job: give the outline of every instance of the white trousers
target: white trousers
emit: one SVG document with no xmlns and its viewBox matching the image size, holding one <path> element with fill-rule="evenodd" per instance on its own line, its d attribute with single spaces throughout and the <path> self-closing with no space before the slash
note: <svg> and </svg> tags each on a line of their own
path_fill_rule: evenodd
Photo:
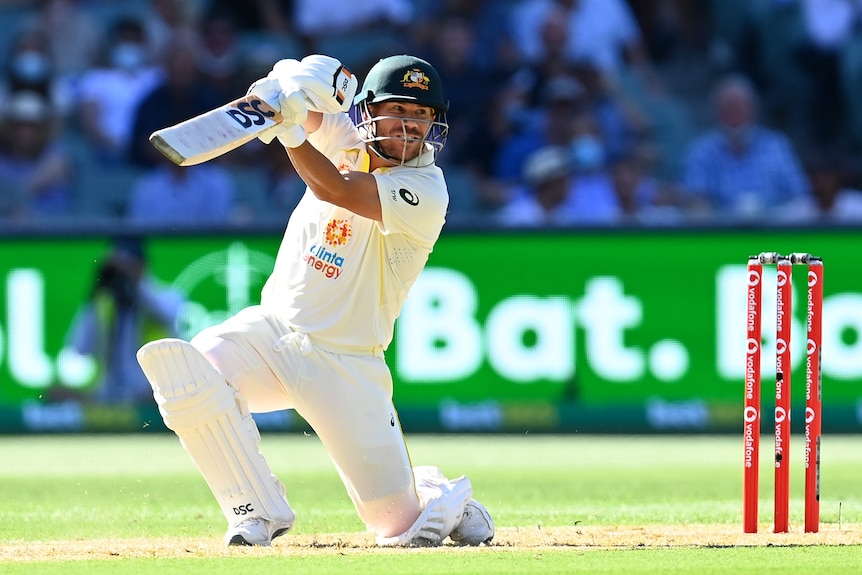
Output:
<svg viewBox="0 0 862 575">
<path fill-rule="evenodd" d="M 404 533 L 422 513 L 410 461 L 397 413 L 393 405 L 391 373 L 380 351 L 363 354 L 340 353 L 314 344 L 308 335 L 293 331 L 259 306 L 253 306 L 217 325 L 203 331 L 190 341 L 247 401 L 251 413 L 293 409 L 307 421 L 325 446 L 361 518 L 378 536 L 389 537 Z"/>
</svg>

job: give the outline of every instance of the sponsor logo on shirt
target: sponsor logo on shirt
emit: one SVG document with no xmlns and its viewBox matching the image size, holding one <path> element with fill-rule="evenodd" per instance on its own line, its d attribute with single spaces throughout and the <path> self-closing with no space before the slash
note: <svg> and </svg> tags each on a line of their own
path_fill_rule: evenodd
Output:
<svg viewBox="0 0 862 575">
<path fill-rule="evenodd" d="M 311 267 L 321 272 L 328 278 L 337 279 L 343 270 L 344 258 L 329 247 L 335 248 L 346 245 L 352 235 L 352 228 L 349 221 L 345 219 L 334 219 L 329 221 L 324 230 L 324 244 L 315 244 L 310 247 L 307 253 L 303 256 L 303 260 Z"/>
<path fill-rule="evenodd" d="M 417 195 L 407 189 L 401 188 L 398 193 L 403 200 L 408 204 L 412 206 L 418 205 L 419 199 Z"/>
<path fill-rule="evenodd" d="M 345 245 L 352 235 L 352 229 L 349 221 L 345 219 L 336 219 L 334 220 L 330 220 L 325 229 L 325 242 L 330 245 L 335 246 Z"/>
<path fill-rule="evenodd" d="M 326 246 L 316 244 L 311 246 L 308 252 L 303 256 L 303 260 L 311 267 L 321 272 L 328 278 L 333 279 L 337 279 L 343 270 L 344 258 L 333 251 L 327 250 Z"/>
<path fill-rule="evenodd" d="M 397 202 L 399 197 L 406 203 L 412 206 L 418 205 L 419 201 L 419 197 L 412 192 L 404 188 L 398 190 L 390 189 L 390 196 L 393 201 Z"/>
</svg>

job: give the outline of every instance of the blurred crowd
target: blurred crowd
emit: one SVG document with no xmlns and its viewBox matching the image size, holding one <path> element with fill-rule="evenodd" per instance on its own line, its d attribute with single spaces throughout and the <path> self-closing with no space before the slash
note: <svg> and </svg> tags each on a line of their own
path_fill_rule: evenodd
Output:
<svg viewBox="0 0 862 575">
<path fill-rule="evenodd" d="M 194 167 L 175 167 L 148 143 L 150 133 L 238 98 L 279 59 L 321 52 L 338 58 L 361 77 L 380 56 L 408 52 L 426 58 L 439 70 L 449 101 L 450 139 L 438 158 L 450 188 L 450 222 L 487 226 L 685 225 L 742 221 L 748 224 L 862 222 L 862 182 L 856 161 L 862 145 L 862 0 L 364 0 L 348 4 L 333 0 L 0 0 L 0 222 L 42 226 L 56 222 L 124 222 L 176 229 L 200 226 L 284 223 L 305 189 L 280 146 L 254 141 L 215 160 Z"/>
</svg>

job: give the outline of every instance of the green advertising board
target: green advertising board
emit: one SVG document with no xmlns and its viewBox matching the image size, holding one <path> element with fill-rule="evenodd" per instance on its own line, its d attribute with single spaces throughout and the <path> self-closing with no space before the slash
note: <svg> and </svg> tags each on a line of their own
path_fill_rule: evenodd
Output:
<svg viewBox="0 0 862 575">
<path fill-rule="evenodd" d="M 387 355 L 395 380 L 395 397 L 405 429 L 468 431 L 635 431 L 684 432 L 739 431 L 741 424 L 745 346 L 747 256 L 764 251 L 806 251 L 824 258 L 823 352 L 822 356 L 824 430 L 862 431 L 862 283 L 851 258 L 862 249 L 862 237 L 853 229 L 652 229 L 445 232 L 406 304 Z M 161 428 L 154 406 L 105 406 L 49 402 L 54 390 L 78 386 L 80 365 L 65 352 L 65 341 L 74 314 L 89 292 L 98 263 L 110 247 L 108 236 L 64 237 L 0 237 L 0 431 Z M 280 233 L 230 233 L 152 236 L 147 243 L 151 274 L 185 293 L 188 300 L 177 322 L 184 339 L 255 302 L 273 264 Z M 804 402 L 805 322 L 805 269 L 797 266 L 794 273 L 793 364 L 794 418 Z M 775 270 L 767 268 L 764 295 L 765 350 L 774 339 Z M 289 413 L 261 417 L 261 427 L 290 428 L 304 425 Z M 774 358 L 767 351 L 763 361 L 764 403 L 771 401 L 769 387 L 774 380 Z"/>
</svg>

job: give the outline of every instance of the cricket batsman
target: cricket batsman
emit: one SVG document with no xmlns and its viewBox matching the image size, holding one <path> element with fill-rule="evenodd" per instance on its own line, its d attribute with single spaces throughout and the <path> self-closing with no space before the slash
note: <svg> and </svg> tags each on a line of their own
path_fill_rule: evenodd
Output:
<svg viewBox="0 0 862 575">
<path fill-rule="evenodd" d="M 438 73 L 426 60 L 404 54 L 384 58 L 371 68 L 358 94 L 356 78 L 334 58 L 314 54 L 301 60 L 281 60 L 249 89 L 275 105 L 284 120 L 260 133 L 262 142 L 279 141 L 308 188 L 288 220 L 273 271 L 262 291 L 261 302 L 196 335 L 190 342 L 171 338 L 148 342 L 138 351 L 137 358 L 150 383 L 166 427 L 174 431 L 207 482 L 227 521 L 226 544 L 267 546 L 294 526 L 295 518 L 282 483 L 274 476 L 259 448 L 260 435 L 251 414 L 292 408 L 309 423 L 327 450 L 358 513 L 380 546 L 435 546 L 449 539 L 459 544 L 483 545 L 494 538 L 494 525 L 485 507 L 474 499 L 470 480 L 465 475 L 449 480 L 437 467 L 412 465 L 393 400 L 393 381 L 384 354 L 392 339 L 395 322 L 442 229 L 448 205 L 447 184 L 434 156 L 445 144 L 449 128 L 445 117 L 448 107 Z M 348 113 L 354 103 L 354 121 Z"/>
</svg>

